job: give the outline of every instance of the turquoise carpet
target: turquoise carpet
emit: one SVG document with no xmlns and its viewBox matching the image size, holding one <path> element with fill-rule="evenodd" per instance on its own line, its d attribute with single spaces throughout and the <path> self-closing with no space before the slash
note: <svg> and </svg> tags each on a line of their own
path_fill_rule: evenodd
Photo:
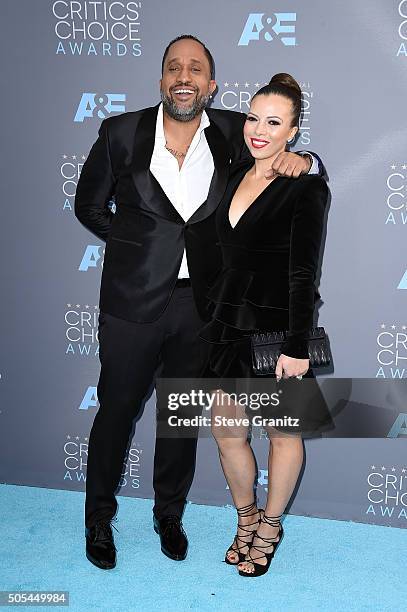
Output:
<svg viewBox="0 0 407 612">
<path fill-rule="evenodd" d="M 1 530 L 0 590 L 65 590 L 70 592 L 70 606 L 56 609 L 76 611 L 105 610 L 110 612 L 212 610 L 236 612 L 343 611 L 395 612 L 405 610 L 407 598 L 407 572 L 406 567 L 407 531 L 399 529 L 287 515 L 285 522 L 285 538 L 266 576 L 254 579 L 240 578 L 235 569 L 222 562 L 225 549 L 231 544 L 235 527 L 235 513 L 232 509 L 188 504 L 184 517 L 184 525 L 190 544 L 188 558 L 182 562 L 171 561 L 160 552 L 158 536 L 153 532 L 151 521 L 152 501 L 119 497 L 118 532 L 114 531 L 118 555 L 117 568 L 109 571 L 99 570 L 88 562 L 84 554 L 83 504 L 85 496 L 81 493 L 0 484 Z M 22 610 L 43 610 L 48 608 L 36 606 L 17 606 Z"/>
</svg>

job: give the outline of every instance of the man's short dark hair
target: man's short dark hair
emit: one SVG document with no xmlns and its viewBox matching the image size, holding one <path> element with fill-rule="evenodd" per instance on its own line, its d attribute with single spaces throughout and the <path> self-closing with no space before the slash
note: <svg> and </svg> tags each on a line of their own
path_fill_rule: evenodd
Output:
<svg viewBox="0 0 407 612">
<path fill-rule="evenodd" d="M 201 44 L 203 48 L 209 64 L 210 70 L 211 79 L 215 79 L 215 66 L 213 58 L 211 53 L 204 43 L 194 36 L 187 34 L 183 34 L 170 41 L 165 50 L 162 61 L 162 72 L 163 74 L 165 60 L 168 54 L 170 47 L 175 43 L 181 40 L 193 40 Z"/>
</svg>

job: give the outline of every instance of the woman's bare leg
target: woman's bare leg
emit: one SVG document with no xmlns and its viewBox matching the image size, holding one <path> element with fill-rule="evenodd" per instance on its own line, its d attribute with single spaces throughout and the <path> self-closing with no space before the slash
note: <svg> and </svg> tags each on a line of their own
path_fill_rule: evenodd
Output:
<svg viewBox="0 0 407 612">
<path fill-rule="evenodd" d="M 265 515 L 271 517 L 280 517 L 284 511 L 296 485 L 303 461 L 303 442 L 301 437 L 296 435 L 285 435 L 274 430 L 269 431 L 270 442 L 269 463 L 269 485 Z M 257 530 L 260 536 L 267 538 L 274 538 L 278 535 L 279 527 L 262 522 Z M 258 564 L 266 565 L 266 559 L 257 549 L 251 549 L 251 556 Z M 254 565 L 250 562 L 239 563 L 238 569 L 249 573 L 254 572 Z M 265 542 L 255 537 L 252 543 L 268 553 L 273 551 L 273 545 L 263 549 Z"/>
<path fill-rule="evenodd" d="M 237 509 L 247 507 L 254 502 L 254 484 L 256 469 L 253 452 L 247 439 L 248 433 L 248 425 L 240 424 L 238 420 L 247 418 L 244 408 L 238 404 L 229 403 L 227 393 L 220 396 L 221 401 L 212 407 L 212 432 L 217 443 L 221 465 L 227 482 L 229 486 L 234 504 Z M 239 516 L 239 524 L 249 531 L 253 531 L 257 526 L 258 514 L 255 504 L 246 514 Z M 250 541 L 250 535 L 245 530 L 238 529 L 238 535 L 242 538 L 234 547 L 240 546 L 240 552 L 245 554 L 249 547 L 244 545 L 244 541 Z M 217 416 L 233 420 L 237 424 L 215 425 Z M 238 553 L 230 550 L 227 558 L 235 564 L 238 560 Z"/>
</svg>

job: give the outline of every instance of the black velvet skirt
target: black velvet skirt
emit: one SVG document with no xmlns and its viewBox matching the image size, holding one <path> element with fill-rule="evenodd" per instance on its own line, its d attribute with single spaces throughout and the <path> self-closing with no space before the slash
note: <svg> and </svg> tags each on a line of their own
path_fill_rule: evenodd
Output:
<svg viewBox="0 0 407 612">
<path fill-rule="evenodd" d="M 254 424 L 262 425 L 265 429 L 269 427 L 278 432 L 299 434 L 303 437 L 315 437 L 334 427 L 329 408 L 311 367 L 303 376 L 301 380 L 294 378 L 276 380 L 275 374 L 260 376 L 254 373 L 252 365 L 252 353 L 250 335 L 233 341 L 217 343 L 211 340 L 208 355 L 201 377 L 208 382 L 207 387 L 219 389 L 241 400 L 245 408 L 245 413 L 252 419 Z M 278 403 L 266 400 L 273 397 Z M 259 404 L 260 397 L 264 400 Z"/>
</svg>

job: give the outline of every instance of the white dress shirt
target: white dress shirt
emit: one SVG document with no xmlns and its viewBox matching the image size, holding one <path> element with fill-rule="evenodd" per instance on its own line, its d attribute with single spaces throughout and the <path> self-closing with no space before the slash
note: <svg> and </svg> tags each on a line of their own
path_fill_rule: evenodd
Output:
<svg viewBox="0 0 407 612">
<path fill-rule="evenodd" d="M 203 130 L 211 124 L 205 110 L 202 114 L 200 124 L 193 138 L 181 168 L 179 168 L 178 161 L 165 147 L 166 142 L 163 124 L 163 111 L 162 104 L 160 104 L 157 117 L 154 149 L 151 160 L 150 170 L 159 183 L 170 201 L 183 219 L 187 221 L 202 204 L 206 201 L 214 169 L 214 164 L 211 152 Z M 186 255 L 184 250 L 178 278 L 189 278 Z"/>
<path fill-rule="evenodd" d="M 179 168 L 178 161 L 165 147 L 166 142 L 163 123 L 163 107 L 160 103 L 157 116 L 154 148 L 150 165 L 150 170 L 174 207 L 186 222 L 202 204 L 206 201 L 214 169 L 214 164 L 211 152 L 204 133 L 205 128 L 211 124 L 206 111 L 202 113 L 200 124 L 193 138 L 181 168 Z M 177 278 L 189 278 L 185 249 Z M 318 174 L 319 170 L 318 162 L 312 155 L 313 161 L 309 174 Z"/>
<path fill-rule="evenodd" d="M 320 169 L 318 160 L 309 152 L 307 151 L 296 151 L 297 154 L 302 155 L 302 156 L 306 154 L 310 156 L 312 159 L 312 163 L 310 168 L 308 172 L 308 174 L 312 175 L 315 174 L 319 174 Z"/>
</svg>

